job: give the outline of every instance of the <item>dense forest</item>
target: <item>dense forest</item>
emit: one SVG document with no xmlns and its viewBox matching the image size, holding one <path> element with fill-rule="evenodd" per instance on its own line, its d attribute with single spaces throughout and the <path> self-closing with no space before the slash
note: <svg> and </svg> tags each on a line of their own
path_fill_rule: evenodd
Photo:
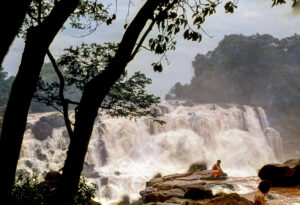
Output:
<svg viewBox="0 0 300 205">
<path fill-rule="evenodd" d="M 3 68 L 0 68 L 0 116 L 1 118 L 4 114 L 4 113 L 8 99 L 12 84 L 15 78 L 14 76 L 10 76 L 10 77 L 7 76 L 7 72 L 5 72 Z M 52 63 L 45 63 L 43 67 L 41 74 L 43 76 L 43 80 L 47 82 L 51 82 L 58 81 L 57 75 L 56 74 L 51 64 Z M 54 109 L 44 104 L 33 101 L 30 108 L 30 113 L 54 111 Z"/>
<path fill-rule="evenodd" d="M 166 96 L 166 99 L 182 99 L 189 100 L 200 103 L 229 103 L 246 104 L 262 106 L 267 112 L 269 119 L 273 126 L 279 130 L 283 136 L 295 139 L 300 131 L 300 106 L 299 102 L 300 98 L 300 35 L 296 35 L 281 39 L 275 38 L 270 35 L 261 35 L 257 34 L 252 36 L 236 35 L 225 36 L 216 48 L 206 54 L 197 54 L 193 62 L 194 76 L 189 84 L 183 85 L 177 82 Z"/>
<path fill-rule="evenodd" d="M 9 94 L 12 83 L 14 79 L 14 77 L 11 77 L 7 78 L 7 72 L 4 71 L 4 68 L 0 67 L 0 116 L 2 116 L 5 110 L 7 101 L 8 101 Z"/>
</svg>

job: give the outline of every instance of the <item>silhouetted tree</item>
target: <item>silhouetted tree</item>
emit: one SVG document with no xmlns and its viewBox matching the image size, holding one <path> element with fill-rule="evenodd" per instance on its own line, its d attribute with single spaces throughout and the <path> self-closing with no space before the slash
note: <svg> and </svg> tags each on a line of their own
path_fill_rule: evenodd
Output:
<svg viewBox="0 0 300 205">
<path fill-rule="evenodd" d="M 29 6 L 32 1 L 33 0 L 8 0 L 10 1 L 5 1 L 1 2 L 0 17 L 1 21 L 1 25 L 3 29 L 1 33 L 0 44 L 0 66 L 1 66 L 5 56 L 9 49 L 9 48 L 15 37 L 19 32 L 19 30 L 24 20 L 27 11 Z"/>
<path fill-rule="evenodd" d="M 115 55 L 101 73 L 87 83 L 85 87 L 75 115 L 76 119 L 72 138 L 67 155 L 63 171 L 62 182 L 59 188 L 60 203 L 70 203 L 77 190 L 79 179 L 88 145 L 92 131 L 94 122 L 101 104 L 114 84 L 123 74 L 127 65 L 137 54 L 154 25 L 157 25 L 160 33 L 157 37 L 149 40 L 149 49 L 165 57 L 167 51 L 175 49 L 175 44 L 174 35 L 184 30 L 183 35 L 185 39 L 196 41 L 201 41 L 202 35 L 195 29 L 200 29 L 202 24 L 207 16 L 215 13 L 216 6 L 220 4 L 219 0 L 203 2 L 180 0 L 147 0 L 129 26 L 125 25 L 126 30 L 117 50 Z M 4 119 L 3 128 L 0 141 L 0 163 L 5 164 L 5 168 L 0 170 L 0 193 L 8 196 L 12 186 L 16 166 L 19 155 L 29 107 L 38 79 L 39 74 L 46 54 L 49 46 L 57 33 L 67 19 L 74 11 L 81 1 L 77 0 L 62 0 L 60 1 L 50 1 L 54 6 L 54 8 L 44 7 L 41 1 L 36 3 L 36 9 L 30 11 L 29 15 L 36 23 L 25 32 L 26 36 L 26 43 L 19 71 L 15 81 L 13 85 Z M 226 12 L 233 13 L 236 1 L 229 1 L 224 5 Z M 162 71 L 161 61 L 152 64 L 155 71 Z M 79 15 L 91 11 L 96 14 L 93 9 L 79 10 Z M 191 23 L 188 22 L 187 11 L 192 11 Z M 86 27 L 81 24 L 75 24 L 80 28 Z M 107 21 L 109 23 L 116 17 L 114 16 Z M 147 24 L 147 28 L 141 36 L 143 31 Z M 43 16 L 42 9 L 47 15 Z M 43 35 L 42 39 L 38 38 Z"/>
<path fill-rule="evenodd" d="M 114 84 L 123 74 L 127 65 L 135 56 L 143 44 L 143 43 L 155 24 L 160 30 L 160 34 L 155 38 L 149 40 L 149 50 L 153 51 L 157 54 L 164 54 L 169 50 L 175 49 L 175 41 L 173 36 L 178 33 L 181 29 L 185 30 L 183 34 L 186 40 L 201 41 L 201 34 L 193 29 L 188 23 L 188 19 L 186 15 L 186 10 L 190 8 L 195 8 L 193 20 L 192 24 L 199 28 L 204 21 L 206 16 L 214 13 L 216 7 L 220 2 L 218 1 L 210 2 L 205 5 L 194 7 L 190 5 L 185 1 L 175 0 L 171 1 L 161 0 L 148 0 L 139 11 L 129 26 L 126 26 L 126 30 L 113 58 L 109 62 L 105 69 L 98 75 L 89 81 L 85 87 L 75 115 L 76 119 L 72 139 L 67 154 L 67 158 L 64 165 L 62 177 L 62 183 L 59 189 L 59 195 L 58 199 L 64 203 L 70 202 L 76 192 L 85 157 L 92 132 L 95 119 L 98 113 L 98 109 Z M 153 63 L 153 67 L 155 71 L 162 72 L 162 67 L 161 62 Z M 226 11 L 232 12 L 235 6 L 232 2 L 230 5 L 225 6 Z M 146 29 L 147 22 L 150 21 Z"/>
<path fill-rule="evenodd" d="M 5 165 L 4 169 L 0 169 L 0 188 L 1 200 L 5 200 L 9 197 L 15 177 L 15 173 L 24 134 L 28 112 L 31 100 L 36 87 L 47 50 L 56 35 L 63 26 L 66 20 L 71 16 L 71 22 L 74 27 L 82 28 L 86 25 L 80 23 L 79 19 L 83 16 L 91 16 L 91 19 L 97 22 L 106 19 L 106 12 L 101 12 L 104 10 L 103 5 L 88 1 L 72 0 L 62 0 L 60 1 L 34 1 L 28 10 L 24 26 L 21 32 L 26 38 L 24 51 L 18 73 L 13 84 L 4 117 L 0 141 L 0 163 Z M 88 21 L 87 27 L 90 25 Z M 27 19 L 32 19 L 29 22 Z"/>
<path fill-rule="evenodd" d="M 101 73 L 113 57 L 117 48 L 117 44 L 107 43 L 103 46 L 94 43 L 89 45 L 82 43 L 81 46 L 67 48 L 64 53 L 57 62 L 51 54 L 49 54 L 55 71 L 58 77 L 59 81 L 55 79 L 49 82 L 43 80 L 42 77 L 38 84 L 38 88 L 33 99 L 37 101 L 52 107 L 64 115 L 65 123 L 71 141 L 72 141 L 73 131 L 72 126 L 73 124 L 69 118 L 69 109 L 70 105 L 79 105 L 80 97 L 88 82 Z M 149 116 L 156 117 L 156 113 L 150 111 L 150 106 L 159 103 L 160 99 L 151 94 L 147 94 L 145 88 L 147 85 L 151 84 L 152 80 L 148 78 L 143 74 L 139 72 L 135 72 L 131 77 L 127 77 L 127 72 L 124 72 L 111 88 L 98 109 L 100 108 L 102 112 L 114 117 L 120 117 L 135 118 L 145 116 Z M 45 79 L 49 80 L 49 76 Z M 75 114 L 77 109 L 75 106 Z"/>
</svg>

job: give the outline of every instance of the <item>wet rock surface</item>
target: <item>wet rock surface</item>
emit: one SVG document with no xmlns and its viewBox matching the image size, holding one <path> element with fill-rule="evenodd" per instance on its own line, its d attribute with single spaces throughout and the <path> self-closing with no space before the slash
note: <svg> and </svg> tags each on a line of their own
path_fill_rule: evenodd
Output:
<svg viewBox="0 0 300 205">
<path fill-rule="evenodd" d="M 263 180 L 268 180 L 271 182 L 272 186 L 279 187 L 299 186 L 300 184 L 300 168 L 299 159 L 293 159 L 286 161 L 282 164 L 268 164 L 262 167 L 259 171 L 258 176 Z"/>
<path fill-rule="evenodd" d="M 207 170 L 203 171 L 197 171 L 189 173 L 168 175 L 166 176 L 155 178 L 147 182 L 146 183 L 146 188 L 139 193 L 142 197 L 143 203 L 150 204 L 202 204 L 211 205 L 209 204 L 224 205 L 231 204 L 244 205 L 253 204 L 251 201 L 234 193 L 232 194 L 227 194 L 223 193 L 214 195 L 213 194 L 212 188 L 218 186 L 232 190 L 234 190 L 234 186 L 230 184 L 214 180 L 212 181 L 207 180 L 203 182 L 203 178 L 210 176 L 210 171 Z"/>
<path fill-rule="evenodd" d="M 37 122 L 33 125 L 30 126 L 30 127 L 35 138 L 39 140 L 43 140 L 47 139 L 47 137 L 51 135 L 54 128 L 57 128 L 62 127 L 66 124 L 64 124 L 64 120 L 62 116 L 58 114 L 52 114 L 50 115 L 41 117 L 38 122 Z"/>
</svg>

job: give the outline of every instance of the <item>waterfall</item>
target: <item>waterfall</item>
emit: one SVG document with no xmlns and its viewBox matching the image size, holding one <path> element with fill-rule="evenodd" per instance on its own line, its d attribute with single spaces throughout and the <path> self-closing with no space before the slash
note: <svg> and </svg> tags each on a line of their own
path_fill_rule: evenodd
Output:
<svg viewBox="0 0 300 205">
<path fill-rule="evenodd" d="M 135 120 L 131 120 L 106 116 L 99 116 L 96 121 L 85 162 L 82 175 L 100 186 L 96 197 L 103 203 L 118 200 L 124 193 L 134 198 L 139 197 L 138 192 L 145 187 L 145 181 L 150 179 L 158 172 L 163 175 L 186 172 L 190 164 L 196 161 L 206 161 L 210 168 L 218 159 L 222 160 L 222 168 L 231 176 L 257 176 L 257 170 L 266 163 L 277 162 L 282 152 L 282 144 L 279 132 L 269 126 L 266 115 L 263 109 L 249 106 L 206 104 L 202 104 L 191 106 L 185 106 L 181 101 L 164 101 L 159 105 L 153 108 L 160 114 L 158 119 L 167 122 L 163 126 L 149 117 Z M 42 177 L 50 170 L 59 170 L 63 165 L 69 141 L 65 128 L 58 123 L 45 128 L 41 129 L 33 129 L 39 121 L 48 122 L 55 117 L 53 113 L 33 114 L 28 117 L 28 127 L 24 137 L 24 141 L 18 166 L 20 170 L 29 174 L 35 173 Z M 46 136 L 42 137 L 35 130 L 39 130 Z"/>
</svg>

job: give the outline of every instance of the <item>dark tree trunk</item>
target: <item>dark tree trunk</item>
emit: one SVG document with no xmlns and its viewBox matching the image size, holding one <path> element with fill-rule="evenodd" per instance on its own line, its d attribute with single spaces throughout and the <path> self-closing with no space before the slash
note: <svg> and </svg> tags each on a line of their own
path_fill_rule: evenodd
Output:
<svg viewBox="0 0 300 205">
<path fill-rule="evenodd" d="M 47 50 L 54 38 L 70 15 L 75 9 L 78 6 L 79 0 L 62 0 L 55 6 L 49 15 L 39 26 L 31 28 L 28 32 L 26 43 L 18 73 L 12 86 L 11 92 L 4 117 L 2 131 L 0 141 L 0 162 L 1 166 L 0 173 L 0 197 L 2 201 L 5 198 L 9 197 L 15 178 L 15 173 L 23 138 L 24 131 L 26 126 L 28 112 L 32 97 L 35 91 L 39 76 Z"/>
<path fill-rule="evenodd" d="M 69 204 L 73 198 L 75 193 L 76 193 L 80 177 L 93 128 L 95 119 L 97 116 L 100 105 L 112 86 L 120 77 L 123 72 L 124 72 L 127 65 L 131 59 L 131 55 L 138 39 L 146 24 L 149 19 L 153 18 L 154 12 L 155 10 L 162 1 L 154 0 L 148 0 L 138 13 L 126 31 L 116 53 L 114 58 L 105 70 L 98 76 L 91 80 L 85 88 L 76 115 L 76 119 L 73 136 L 71 140 L 67 154 L 67 158 L 63 169 L 62 182 L 59 191 L 59 199 L 65 204 Z"/>
<path fill-rule="evenodd" d="M 28 7 L 30 4 L 32 0 L 8 0 L 1 2 L 0 16 L 1 22 L 1 26 L 3 29 L 2 33 L 1 31 L 0 46 L 0 66 L 1 66 L 5 56 L 8 51 L 10 46 L 18 32 L 24 20 Z"/>
</svg>

